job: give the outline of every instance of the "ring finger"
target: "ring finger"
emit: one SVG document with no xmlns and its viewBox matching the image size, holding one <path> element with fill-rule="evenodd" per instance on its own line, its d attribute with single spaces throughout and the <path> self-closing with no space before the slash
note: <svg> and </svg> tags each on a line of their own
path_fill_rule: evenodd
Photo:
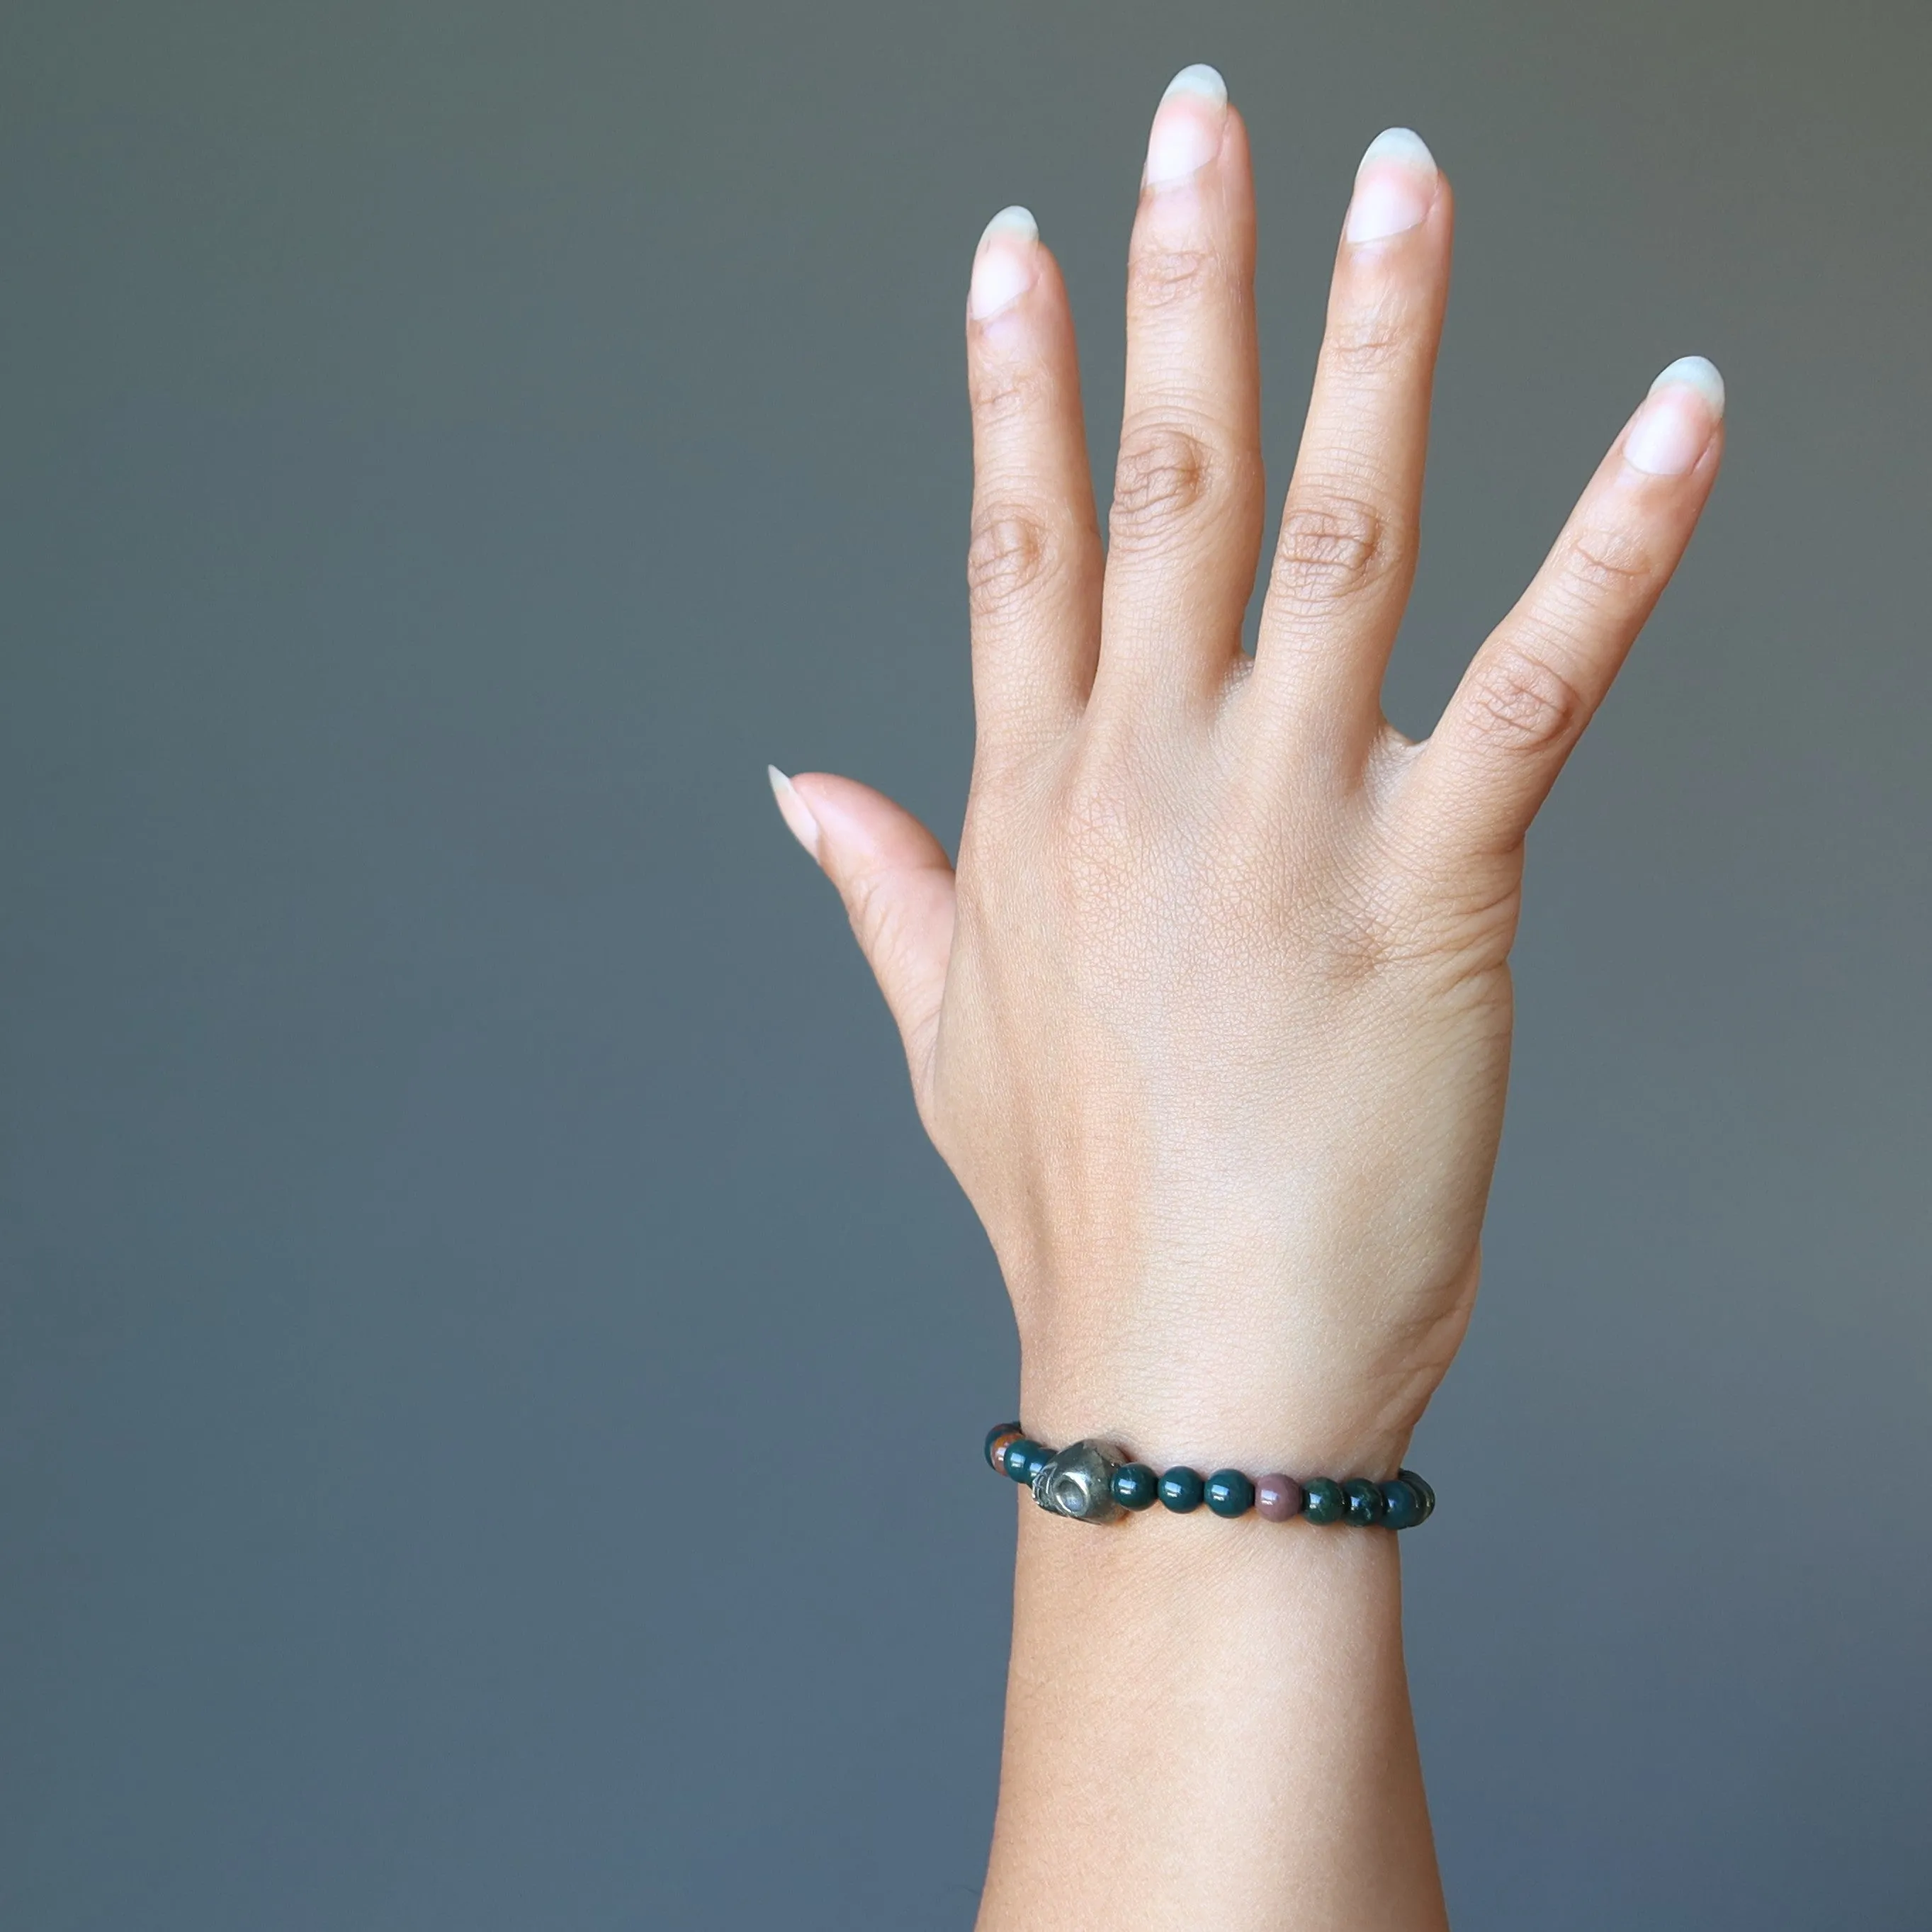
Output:
<svg viewBox="0 0 1932 1932">
<path fill-rule="evenodd" d="M 1286 499 L 1258 639 L 1255 698 L 1269 712 L 1262 728 L 1277 730 L 1300 756 L 1323 744 L 1360 758 L 1380 724 L 1379 688 L 1412 578 L 1416 555 L 1432 378 L 1447 296 L 1453 227 L 1451 194 L 1426 145 L 1406 129 L 1379 135 L 1360 163 L 1334 271 L 1324 336 L 1299 454 Z"/>
</svg>

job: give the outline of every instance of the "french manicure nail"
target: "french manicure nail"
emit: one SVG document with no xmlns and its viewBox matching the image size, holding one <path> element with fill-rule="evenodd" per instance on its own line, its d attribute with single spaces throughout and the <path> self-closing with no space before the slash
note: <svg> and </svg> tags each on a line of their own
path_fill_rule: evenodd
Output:
<svg viewBox="0 0 1932 1932">
<path fill-rule="evenodd" d="M 1010 306 L 1032 287 L 1037 273 L 1038 226 L 1030 211 L 1016 205 L 1004 209 L 994 217 L 983 232 L 976 253 L 969 293 L 969 314 L 974 320 L 983 321 Z"/>
<path fill-rule="evenodd" d="M 1222 76 L 1211 65 L 1196 64 L 1184 68 L 1168 86 L 1155 116 L 1150 136 L 1144 178 L 1144 185 L 1156 190 L 1174 186 L 1190 178 L 1219 154 L 1226 122 L 1228 96 Z"/>
<path fill-rule="evenodd" d="M 1702 357 L 1692 356 L 1674 361 L 1658 375 L 1626 437 L 1624 447 L 1624 460 L 1640 472 L 1666 477 L 1688 474 L 1701 458 L 1725 410 L 1725 392 L 1722 377 L 1713 364 Z"/>
<path fill-rule="evenodd" d="M 820 830 L 818 823 L 786 775 L 774 766 L 767 766 L 768 776 L 774 796 L 785 824 L 802 846 L 815 860 L 818 856 Z"/>
<path fill-rule="evenodd" d="M 1419 136 L 1407 128 L 1391 128 L 1378 135 L 1366 151 L 1358 166 L 1355 185 L 1345 226 L 1345 238 L 1352 245 L 1381 241 L 1418 227 L 1426 219 L 1439 186 L 1439 173 L 1432 153 Z"/>
</svg>

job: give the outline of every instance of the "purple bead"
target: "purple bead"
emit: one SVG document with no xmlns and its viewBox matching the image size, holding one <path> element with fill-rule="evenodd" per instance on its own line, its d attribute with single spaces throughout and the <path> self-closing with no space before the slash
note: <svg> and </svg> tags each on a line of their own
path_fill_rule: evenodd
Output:
<svg viewBox="0 0 1932 1932">
<path fill-rule="evenodd" d="M 1286 1521 L 1300 1514 L 1304 1506 L 1304 1494 L 1300 1484 L 1286 1474 L 1273 1474 L 1257 1478 L 1255 1485 L 1255 1507 L 1258 1514 L 1270 1521 Z"/>
</svg>

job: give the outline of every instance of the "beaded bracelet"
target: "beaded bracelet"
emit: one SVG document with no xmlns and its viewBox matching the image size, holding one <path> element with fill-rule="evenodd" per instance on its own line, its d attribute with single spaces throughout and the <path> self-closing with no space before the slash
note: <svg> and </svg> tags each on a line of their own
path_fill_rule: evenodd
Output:
<svg viewBox="0 0 1932 1932">
<path fill-rule="evenodd" d="M 1343 1523 L 1400 1531 L 1418 1526 L 1433 1513 L 1436 1492 L 1423 1478 L 1405 1468 L 1390 1482 L 1313 1477 L 1301 1481 L 1280 1473 L 1252 1478 L 1237 1469 L 1222 1469 L 1204 1478 L 1192 1468 L 1180 1466 L 1159 1473 L 1108 1443 L 1084 1439 L 1054 1452 L 1026 1436 L 1018 1421 L 999 1425 L 988 1432 L 984 1451 L 989 1467 L 1029 1487 L 1038 1506 L 1052 1514 L 1087 1522 L 1108 1522 L 1159 1502 L 1173 1513 L 1188 1513 L 1202 1505 L 1225 1519 L 1238 1517 L 1252 1508 L 1268 1521 L 1286 1521 L 1299 1514 L 1316 1524 Z"/>
</svg>

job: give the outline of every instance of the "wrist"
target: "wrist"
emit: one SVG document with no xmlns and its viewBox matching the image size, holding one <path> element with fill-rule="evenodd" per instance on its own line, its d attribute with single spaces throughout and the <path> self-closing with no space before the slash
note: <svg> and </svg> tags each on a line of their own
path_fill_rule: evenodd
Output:
<svg viewBox="0 0 1932 1932">
<path fill-rule="evenodd" d="M 1090 1294 L 1021 1297 L 1021 1418 L 1040 1440 L 1058 1444 L 1087 1436 L 1116 1442 L 1150 1466 L 1365 1476 L 1379 1481 L 1393 1477 L 1403 1461 L 1414 1427 L 1454 1354 L 1468 1318 L 1468 1295 L 1452 1297 L 1442 1317 L 1418 1323 L 1365 1291 L 1330 1283 L 1322 1290 L 1238 1292 L 1222 1282 L 1214 1294 L 1118 1293 L 1100 1305 Z"/>
<path fill-rule="evenodd" d="M 1389 1480 L 1401 1467 L 1426 1394 L 1366 1386 L 1328 1372 L 1293 1374 L 1273 1369 L 1230 1376 L 1212 1356 L 1150 1361 L 1136 1352 L 1111 1352 L 1097 1358 L 1028 1348 L 1022 1356 L 1020 1418 L 1035 1438 L 1056 1448 L 1086 1437 L 1112 1443 L 1157 1470 L 1182 1465 L 1204 1474 L 1217 1468 Z"/>
</svg>

